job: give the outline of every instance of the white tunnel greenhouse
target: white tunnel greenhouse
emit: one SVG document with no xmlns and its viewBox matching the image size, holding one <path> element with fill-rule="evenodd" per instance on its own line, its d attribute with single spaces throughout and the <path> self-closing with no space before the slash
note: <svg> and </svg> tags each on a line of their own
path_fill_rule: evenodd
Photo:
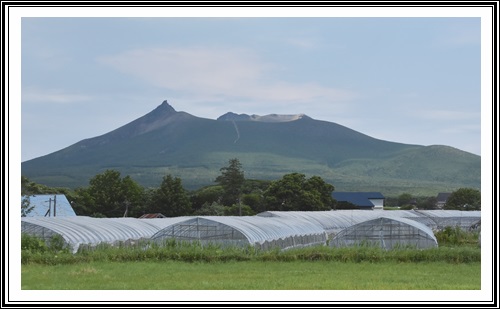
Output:
<svg viewBox="0 0 500 309">
<path fill-rule="evenodd" d="M 233 217 L 225 216 L 210 216 L 208 217 L 197 217 L 178 222 L 166 227 L 152 236 L 153 240 L 158 241 L 169 239 L 192 241 L 194 240 L 203 243 L 215 243 L 223 245 L 232 245 L 241 246 L 250 245 L 264 250 L 276 247 L 283 249 L 315 245 L 326 245 L 327 235 L 324 229 L 319 225 L 305 220 L 299 219 L 294 220 L 279 218 L 270 218 L 254 216 Z"/>
<path fill-rule="evenodd" d="M 114 244 L 120 242 L 124 242 L 143 239 L 148 239 L 154 234 L 166 226 L 181 220 L 186 220 L 186 217 L 165 218 L 157 219 L 117 218 L 94 218 L 82 216 L 75 216 L 71 217 L 25 217 L 21 218 L 21 232 L 39 237 L 47 241 L 55 235 L 60 235 L 68 246 L 75 252 L 83 245 L 94 246 L 103 243 Z"/>
<path fill-rule="evenodd" d="M 370 230 L 378 235 L 385 235 L 383 239 L 387 247 L 393 246 L 392 241 L 387 240 L 385 224 L 394 239 L 405 240 L 406 244 L 423 247 L 426 242 L 429 247 L 435 242 L 433 231 L 450 226 L 458 226 L 466 230 L 481 223 L 481 211 L 431 210 L 427 211 L 401 210 L 390 211 L 378 210 L 374 211 L 362 210 L 338 210 L 334 211 L 292 211 L 288 212 L 270 211 L 261 213 L 256 216 L 215 216 L 160 218 L 154 219 L 120 218 L 95 218 L 80 216 L 56 217 L 21 217 L 22 232 L 48 240 L 54 235 L 60 235 L 75 253 L 82 245 L 95 246 L 101 243 L 113 244 L 151 238 L 158 242 L 165 239 L 188 240 L 196 240 L 202 243 L 213 242 L 226 245 L 249 245 L 264 249 L 276 247 L 283 249 L 314 245 L 325 245 L 330 238 L 330 244 L 348 244 L 355 233 L 361 234 Z M 364 237 L 372 239 L 373 235 Z"/>
<path fill-rule="evenodd" d="M 447 227 L 459 227 L 464 230 L 470 229 L 472 225 L 476 224 L 481 218 L 481 211 L 471 211 L 449 210 L 417 210 L 416 212 L 423 216 L 431 219 L 436 225 L 433 229 L 437 230 L 441 230 Z"/>
<path fill-rule="evenodd" d="M 343 230 L 356 224 L 380 217 L 381 215 L 389 217 L 401 218 L 401 217 L 413 219 L 414 218 L 421 218 L 423 216 L 413 211 L 383 211 L 353 210 L 338 210 L 336 211 L 268 211 L 260 213 L 257 216 L 289 219 L 304 220 L 318 224 L 326 231 L 330 238 Z M 424 216 L 423 219 L 433 223 L 433 221 Z"/>
<path fill-rule="evenodd" d="M 411 247 L 421 249 L 437 247 L 438 244 L 432 230 L 428 227 L 420 223 L 413 220 L 402 218 L 394 218 L 380 217 L 375 219 L 370 220 L 359 223 L 343 230 L 330 240 L 329 246 L 336 247 L 340 247 L 362 245 L 376 246 L 385 249 L 392 249 L 396 247 Z"/>
<path fill-rule="evenodd" d="M 335 211 L 268 211 L 260 213 L 256 216 L 304 219 L 308 221 L 315 222 L 323 227 L 330 237 L 332 237 L 341 231 L 353 225 L 369 220 L 375 219 L 382 216 L 389 218 L 403 218 L 412 220 L 420 223 L 428 227 L 432 230 L 439 230 L 449 226 L 458 226 L 464 229 L 468 229 L 481 219 L 481 211 L 438 210 L 368 210 L 337 210 Z"/>
</svg>

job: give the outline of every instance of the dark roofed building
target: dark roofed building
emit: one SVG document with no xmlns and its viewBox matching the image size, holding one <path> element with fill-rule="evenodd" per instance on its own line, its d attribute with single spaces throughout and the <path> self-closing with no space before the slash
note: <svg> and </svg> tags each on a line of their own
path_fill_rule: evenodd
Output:
<svg viewBox="0 0 500 309">
<path fill-rule="evenodd" d="M 349 203 L 361 209 L 366 209 L 370 210 L 379 209 L 383 209 L 385 197 L 379 192 L 335 192 L 335 190 L 332 194 L 333 198 L 339 202 L 344 203 Z"/>
<path fill-rule="evenodd" d="M 436 207 L 439 209 L 443 209 L 448 199 L 451 194 L 452 193 L 440 193 L 437 195 L 436 202 Z"/>
</svg>

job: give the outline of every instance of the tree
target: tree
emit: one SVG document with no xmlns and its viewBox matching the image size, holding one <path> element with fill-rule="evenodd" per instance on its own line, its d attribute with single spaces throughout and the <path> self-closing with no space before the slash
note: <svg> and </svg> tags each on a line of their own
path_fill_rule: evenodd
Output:
<svg viewBox="0 0 500 309">
<path fill-rule="evenodd" d="M 470 211 L 468 210 L 481 210 L 481 194 L 479 190 L 471 188 L 461 188 L 451 193 L 445 204 L 444 209 L 450 210 L 450 209 Z"/>
<path fill-rule="evenodd" d="M 121 178 L 120 172 L 113 170 L 106 170 L 106 171 L 93 177 L 89 182 L 89 188 L 80 190 L 81 199 L 77 202 L 84 204 L 78 207 L 88 212 L 87 215 L 98 217 L 117 217 L 130 216 L 138 211 L 138 207 L 142 202 L 145 190 L 128 176 Z"/>
<path fill-rule="evenodd" d="M 305 174 L 296 173 L 292 173 L 283 176 L 281 180 L 273 181 L 264 194 L 265 205 L 267 210 L 290 211 L 307 211 L 330 210 L 334 207 L 335 201 L 332 196 L 334 186 L 326 183 L 318 176 L 314 176 L 307 180 Z"/>
<path fill-rule="evenodd" d="M 418 205 L 418 209 L 422 209 L 429 210 L 436 209 L 437 198 L 435 196 L 431 196 L 431 197 L 422 198 L 417 205 Z"/>
<path fill-rule="evenodd" d="M 211 186 L 207 186 L 199 189 L 191 193 L 190 197 L 191 201 L 192 208 L 195 212 L 203 207 L 207 204 L 210 205 L 214 203 L 219 204 L 224 191 L 220 185 L 213 185 Z"/>
<path fill-rule="evenodd" d="M 224 206 L 224 215 L 227 216 L 251 216 L 255 215 L 255 214 L 251 207 L 247 205 L 242 205 L 240 204 L 238 205 L 235 204 L 231 206 Z"/>
<path fill-rule="evenodd" d="M 234 158 L 229 160 L 229 165 L 220 169 L 221 175 L 216 178 L 215 181 L 222 186 L 224 192 L 221 201 L 223 205 L 229 206 L 240 203 L 240 196 L 242 191 L 242 187 L 245 181 L 244 174 L 242 169 L 242 165 L 238 159 Z"/>
<path fill-rule="evenodd" d="M 201 208 L 197 209 L 193 214 L 197 216 L 223 216 L 225 213 L 225 209 L 226 207 L 215 202 L 210 203 L 206 202 L 208 203 L 203 204 Z"/>
<path fill-rule="evenodd" d="M 414 200 L 413 196 L 409 193 L 403 193 L 398 196 L 398 206 L 410 206 L 413 200 Z"/>
<path fill-rule="evenodd" d="M 26 177 L 25 176 L 21 176 L 21 198 L 22 196 L 21 203 L 21 217 L 26 217 L 34 208 L 35 207 L 30 204 L 30 196 L 33 194 L 30 186 L 31 184 L 30 180 Z"/>
<path fill-rule="evenodd" d="M 35 206 L 32 206 L 30 203 L 30 195 L 25 195 L 22 197 L 21 204 L 21 217 L 25 217 L 33 210 Z"/>
<path fill-rule="evenodd" d="M 186 191 L 182 185 L 181 179 L 176 177 L 175 178 L 169 175 L 163 177 L 163 180 L 159 188 L 153 192 L 151 200 L 152 200 L 152 204 L 149 209 L 150 212 L 158 212 L 168 217 L 172 217 L 190 215 L 191 213 L 191 202 Z"/>
</svg>

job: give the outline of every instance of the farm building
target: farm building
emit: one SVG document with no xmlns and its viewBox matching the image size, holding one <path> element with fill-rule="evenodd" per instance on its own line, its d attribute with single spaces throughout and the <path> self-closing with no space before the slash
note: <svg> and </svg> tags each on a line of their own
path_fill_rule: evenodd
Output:
<svg viewBox="0 0 500 309">
<path fill-rule="evenodd" d="M 360 209 L 367 210 L 382 210 L 384 205 L 385 197 L 379 192 L 337 192 L 333 191 L 332 195 L 335 200 L 340 203 L 347 203 L 355 206 Z"/>
<path fill-rule="evenodd" d="M 365 244 L 375 246 L 379 246 L 385 249 L 391 249 L 397 247 L 404 247 L 406 246 L 415 247 L 420 249 L 438 247 L 437 241 L 431 229 L 420 223 L 409 219 L 401 218 L 394 218 L 380 217 L 378 218 L 362 222 L 351 226 L 343 230 L 330 240 L 329 245 L 335 247 L 353 246 Z"/>
<path fill-rule="evenodd" d="M 190 241 L 198 241 L 202 243 L 215 243 L 225 245 L 230 245 L 243 246 L 250 245 L 264 250 L 276 247 L 283 249 L 306 246 L 317 245 L 326 245 L 327 235 L 322 227 L 312 222 L 300 219 L 266 218 L 267 217 L 249 216 L 236 217 L 228 216 L 208 216 L 206 217 L 196 217 L 177 222 L 169 226 L 164 228 L 151 237 L 154 240 L 159 241 L 167 239 L 172 239 Z"/>
<path fill-rule="evenodd" d="M 60 235 L 68 246 L 75 252 L 83 245 L 88 246 L 95 246 L 102 243 L 113 244 L 121 242 L 126 242 L 144 239 L 148 239 L 157 232 L 166 226 L 178 221 L 185 220 L 187 217 L 182 217 L 155 219 L 117 218 L 94 218 L 82 216 L 64 217 L 25 217 L 21 218 L 21 232 L 27 234 L 36 236 L 48 241 L 55 235 Z"/>
<path fill-rule="evenodd" d="M 452 193 L 438 193 L 438 194 L 436 198 L 436 208 L 441 209 L 445 206 L 448 199 L 451 194 Z"/>
<path fill-rule="evenodd" d="M 34 208 L 26 214 L 26 217 L 54 217 L 56 216 L 61 217 L 72 216 L 76 216 L 76 214 L 69 202 L 64 194 L 57 194 L 53 195 L 40 195 L 22 196 L 21 201 L 26 198 L 29 198 L 29 205 Z"/>
</svg>

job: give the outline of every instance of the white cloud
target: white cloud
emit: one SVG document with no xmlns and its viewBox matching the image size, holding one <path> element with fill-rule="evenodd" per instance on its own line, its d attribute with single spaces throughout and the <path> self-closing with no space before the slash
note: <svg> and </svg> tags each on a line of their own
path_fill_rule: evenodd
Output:
<svg viewBox="0 0 500 309">
<path fill-rule="evenodd" d="M 23 89 L 21 98 L 23 103 L 53 103 L 60 104 L 75 103 L 79 103 L 84 101 L 88 101 L 92 99 L 92 97 L 87 95 L 76 94 L 66 93 L 62 90 L 52 90 L 30 89 Z"/>
<path fill-rule="evenodd" d="M 189 94 L 193 97 L 201 97 L 215 99 L 231 99 L 263 101 L 276 103 L 309 102 L 321 99 L 325 101 L 342 101 L 352 99 L 355 95 L 344 90 L 327 87 L 314 82 L 300 84 L 269 78 L 278 67 L 273 64 L 266 63 L 249 50 L 236 48 L 152 48 L 128 51 L 117 55 L 99 58 L 100 61 L 120 71 L 140 78 L 156 86 Z"/>
</svg>

